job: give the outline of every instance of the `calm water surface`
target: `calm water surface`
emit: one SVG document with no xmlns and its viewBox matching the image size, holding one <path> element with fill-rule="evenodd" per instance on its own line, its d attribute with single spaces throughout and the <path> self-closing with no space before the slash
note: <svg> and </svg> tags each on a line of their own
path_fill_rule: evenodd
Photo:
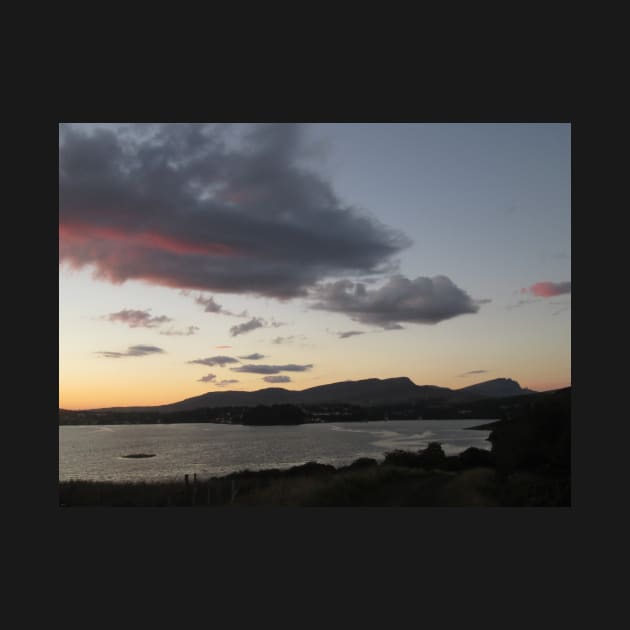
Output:
<svg viewBox="0 0 630 630">
<path fill-rule="evenodd" d="M 466 428 L 482 424 L 487 420 L 396 421 L 307 424 L 294 426 L 272 426 L 258 427 L 201 423 L 91 426 L 59 426 L 59 480 L 82 479 L 118 481 L 163 480 L 194 473 L 203 478 L 246 469 L 285 468 L 311 461 L 341 466 L 361 457 L 371 457 L 381 460 L 386 452 L 396 449 L 411 450 L 423 449 L 431 441 L 440 442 L 447 455 L 456 454 L 471 446 L 489 450 L 488 431 L 471 431 Z M 122 456 L 132 453 L 153 453 L 155 457 L 143 459 L 127 459 Z"/>
</svg>

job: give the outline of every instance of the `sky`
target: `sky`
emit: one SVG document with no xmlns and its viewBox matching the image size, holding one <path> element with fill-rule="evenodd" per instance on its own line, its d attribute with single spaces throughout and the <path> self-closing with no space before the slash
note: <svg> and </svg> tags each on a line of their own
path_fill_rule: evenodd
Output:
<svg viewBox="0 0 630 630">
<path fill-rule="evenodd" d="M 571 297 L 570 124 L 359 123 L 265 124 L 111 124 L 61 123 L 59 129 L 59 407 L 68 409 L 167 404 L 207 392 L 282 387 L 296 390 L 338 381 L 406 376 L 419 385 L 438 385 L 455 389 L 495 378 L 513 378 L 523 387 L 543 391 L 571 385 Z"/>
</svg>

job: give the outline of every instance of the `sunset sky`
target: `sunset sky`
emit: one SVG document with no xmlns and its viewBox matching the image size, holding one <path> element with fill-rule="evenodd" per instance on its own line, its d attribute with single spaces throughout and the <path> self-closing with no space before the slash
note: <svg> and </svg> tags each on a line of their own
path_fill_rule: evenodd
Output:
<svg viewBox="0 0 630 630">
<path fill-rule="evenodd" d="M 215 124 L 64 124 L 60 125 L 59 180 L 59 407 L 71 409 L 170 403 L 209 391 L 252 390 L 273 386 L 300 389 L 342 380 L 407 376 L 417 383 L 457 388 L 499 377 L 509 377 L 536 391 L 571 385 L 571 273 L 570 124 L 421 124 L 417 123 Z"/>
</svg>

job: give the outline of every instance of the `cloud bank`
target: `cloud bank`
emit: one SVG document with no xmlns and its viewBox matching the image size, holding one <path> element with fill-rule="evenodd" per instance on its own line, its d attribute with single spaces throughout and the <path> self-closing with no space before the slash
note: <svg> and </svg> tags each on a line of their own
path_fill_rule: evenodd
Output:
<svg viewBox="0 0 630 630">
<path fill-rule="evenodd" d="M 391 267 L 391 258 L 411 243 L 406 236 L 340 201 L 329 183 L 299 162 L 306 155 L 300 126 L 293 124 L 232 125 L 178 123 L 114 125 L 92 131 L 81 125 L 60 124 L 59 143 L 59 261 L 77 268 L 94 266 L 97 277 L 115 283 L 136 279 L 174 288 L 255 294 L 283 299 L 307 294 L 307 290 L 328 277 L 380 273 Z"/>
<path fill-rule="evenodd" d="M 369 291 L 363 283 L 355 283 L 346 279 L 318 286 L 312 295 L 317 301 L 312 308 L 344 313 L 360 323 L 377 325 L 387 329 L 401 329 L 400 322 L 435 324 L 459 315 L 478 312 L 480 305 L 446 276 L 437 276 L 433 278 L 419 277 L 412 281 L 399 274 L 389 278 L 385 286 Z"/>
<path fill-rule="evenodd" d="M 204 376 L 199 379 L 196 379 L 200 382 L 211 382 L 215 380 L 217 375 L 210 373 L 205 376 Z"/>
<path fill-rule="evenodd" d="M 252 360 L 259 360 L 265 358 L 265 355 L 258 353 L 254 353 L 252 354 L 238 357 L 241 359 Z"/>
</svg>

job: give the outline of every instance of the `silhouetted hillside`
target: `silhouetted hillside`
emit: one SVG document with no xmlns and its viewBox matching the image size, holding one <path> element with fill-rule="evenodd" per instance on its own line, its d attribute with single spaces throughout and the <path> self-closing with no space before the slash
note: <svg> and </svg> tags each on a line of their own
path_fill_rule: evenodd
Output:
<svg viewBox="0 0 630 630">
<path fill-rule="evenodd" d="M 167 413 L 205 408 L 228 407 L 246 407 L 259 405 L 345 403 L 366 406 L 389 405 L 432 401 L 438 404 L 466 402 L 491 397 L 512 396 L 518 394 L 525 394 L 531 391 L 522 389 L 518 383 L 510 379 L 497 379 L 455 390 L 449 388 L 427 385 L 417 386 L 407 376 L 387 379 L 374 378 L 355 381 L 344 381 L 293 391 L 277 387 L 248 392 L 234 391 L 210 392 L 170 404 L 148 407 L 119 407 L 91 410 L 97 412 L 152 412 Z"/>
<path fill-rule="evenodd" d="M 462 388 L 456 391 L 462 394 L 470 394 L 478 397 L 487 398 L 491 398 L 513 396 L 525 393 L 533 393 L 532 390 L 523 389 L 516 381 L 508 378 L 498 378 Z"/>
</svg>

